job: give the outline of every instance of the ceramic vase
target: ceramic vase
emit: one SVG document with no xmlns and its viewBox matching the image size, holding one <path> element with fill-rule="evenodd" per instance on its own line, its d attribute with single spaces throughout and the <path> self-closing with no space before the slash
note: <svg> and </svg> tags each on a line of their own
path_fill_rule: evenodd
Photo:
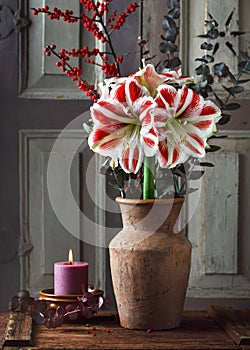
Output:
<svg viewBox="0 0 250 350">
<path fill-rule="evenodd" d="M 109 246 L 112 280 L 121 326 L 131 329 L 145 329 L 158 330 L 171 329 L 179 326 L 182 320 L 183 309 L 190 271 L 191 257 L 191 244 L 183 232 L 176 232 L 175 225 L 185 199 L 179 198 L 167 200 L 141 200 L 117 198 L 121 210 L 123 225 L 123 229 L 114 237 Z"/>
</svg>

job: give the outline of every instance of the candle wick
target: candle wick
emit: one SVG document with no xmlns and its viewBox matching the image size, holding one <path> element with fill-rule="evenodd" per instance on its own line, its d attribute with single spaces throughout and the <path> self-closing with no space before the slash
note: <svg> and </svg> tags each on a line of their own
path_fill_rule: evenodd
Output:
<svg viewBox="0 0 250 350">
<path fill-rule="evenodd" d="M 72 261 L 70 261 L 70 265 L 72 265 Z"/>
</svg>

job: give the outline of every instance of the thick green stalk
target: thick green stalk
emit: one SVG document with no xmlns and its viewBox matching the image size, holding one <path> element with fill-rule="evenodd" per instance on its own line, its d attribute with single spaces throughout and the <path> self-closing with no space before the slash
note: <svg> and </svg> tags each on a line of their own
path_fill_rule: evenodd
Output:
<svg viewBox="0 0 250 350">
<path fill-rule="evenodd" d="M 144 172 L 143 191 L 143 199 L 154 199 L 155 197 L 155 180 L 155 157 L 145 157 L 144 162 Z"/>
</svg>

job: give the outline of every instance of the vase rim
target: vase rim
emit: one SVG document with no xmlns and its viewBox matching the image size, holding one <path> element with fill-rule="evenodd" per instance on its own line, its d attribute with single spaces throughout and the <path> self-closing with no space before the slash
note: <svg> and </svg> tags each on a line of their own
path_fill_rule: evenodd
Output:
<svg viewBox="0 0 250 350">
<path fill-rule="evenodd" d="M 166 199 L 145 199 L 128 198 L 116 197 L 115 199 L 118 203 L 127 204 L 141 205 L 146 204 L 152 204 L 156 203 L 159 204 L 168 204 L 181 202 L 182 204 L 185 200 L 185 197 L 178 197 Z"/>
</svg>

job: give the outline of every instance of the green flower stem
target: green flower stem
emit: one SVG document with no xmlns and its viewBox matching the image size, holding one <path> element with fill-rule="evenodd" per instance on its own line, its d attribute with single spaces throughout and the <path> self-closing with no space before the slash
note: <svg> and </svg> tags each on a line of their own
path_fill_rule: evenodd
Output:
<svg viewBox="0 0 250 350">
<path fill-rule="evenodd" d="M 143 191 L 143 199 L 154 199 L 155 197 L 155 157 L 145 157 L 144 162 L 144 172 Z"/>
</svg>

